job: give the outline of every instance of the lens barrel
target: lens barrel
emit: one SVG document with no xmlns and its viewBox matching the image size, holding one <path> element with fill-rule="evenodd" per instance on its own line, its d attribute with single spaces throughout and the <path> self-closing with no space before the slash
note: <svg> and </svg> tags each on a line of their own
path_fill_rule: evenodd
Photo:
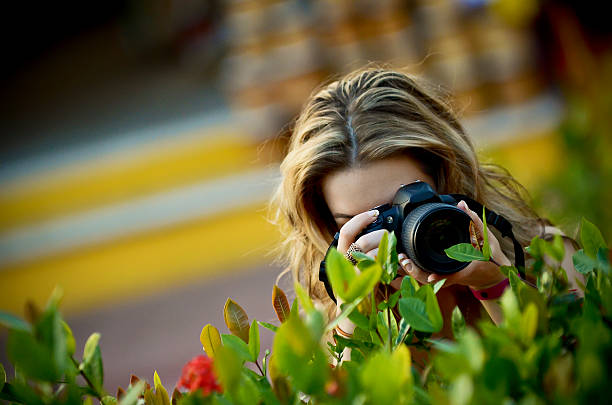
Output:
<svg viewBox="0 0 612 405">
<path fill-rule="evenodd" d="M 454 273 L 466 267 L 470 263 L 457 261 L 448 257 L 443 250 L 458 243 L 470 243 L 469 231 L 470 217 L 454 205 L 442 203 L 426 203 L 412 210 L 406 217 L 402 225 L 401 240 L 404 250 L 419 268 L 429 272 L 441 274 L 449 274 Z"/>
</svg>

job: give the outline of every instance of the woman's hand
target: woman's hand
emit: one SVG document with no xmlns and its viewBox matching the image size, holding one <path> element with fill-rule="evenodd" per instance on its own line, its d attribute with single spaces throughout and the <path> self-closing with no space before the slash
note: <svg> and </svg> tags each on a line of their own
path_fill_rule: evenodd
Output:
<svg viewBox="0 0 612 405">
<path fill-rule="evenodd" d="M 378 210 L 372 210 L 354 216 L 342 226 L 339 232 L 339 236 L 337 249 L 340 253 L 345 254 L 352 243 L 355 243 L 360 250 L 375 259 L 378 249 L 379 243 L 383 235 L 386 230 L 378 230 L 367 234 L 355 239 L 367 226 L 376 220 L 379 214 Z M 338 326 L 344 333 L 349 335 L 353 333 L 355 326 L 348 318 L 339 322 Z M 338 296 L 336 314 L 340 314 L 341 310 L 342 301 Z M 343 355 L 344 360 L 350 360 L 350 349 L 346 348 Z"/>
<path fill-rule="evenodd" d="M 446 277 L 445 287 L 455 284 L 465 285 L 477 290 L 484 289 L 495 285 L 502 281 L 507 277 L 500 271 L 499 266 L 504 265 L 511 265 L 509 260 L 502 251 L 499 243 L 494 234 L 487 229 L 492 261 L 485 262 L 481 261 L 473 261 L 466 267 L 460 271 L 447 276 L 426 272 L 416 266 L 406 255 L 402 254 L 398 256 L 400 263 L 400 272 L 413 277 L 422 284 L 434 283 Z M 464 201 L 460 201 L 457 206 L 469 216 L 475 225 L 481 239 L 483 238 L 484 232 L 484 226 L 482 221 L 478 215 L 468 207 Z"/>
<path fill-rule="evenodd" d="M 378 210 L 372 210 L 354 216 L 342 226 L 339 232 L 338 246 L 337 248 L 340 253 L 346 254 L 351 244 L 355 243 L 359 250 L 375 259 L 378 250 L 378 246 L 383 235 L 387 231 L 383 229 L 371 232 L 360 237 L 356 241 L 355 239 L 366 227 L 376 220 L 379 214 Z"/>
</svg>

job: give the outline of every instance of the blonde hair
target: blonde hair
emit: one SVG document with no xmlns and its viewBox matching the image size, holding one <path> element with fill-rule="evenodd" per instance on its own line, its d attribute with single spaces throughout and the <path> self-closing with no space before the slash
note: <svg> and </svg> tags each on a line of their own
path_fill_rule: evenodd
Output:
<svg viewBox="0 0 612 405">
<path fill-rule="evenodd" d="M 541 234 L 540 220 L 526 202 L 526 191 L 507 171 L 497 166 L 479 163 L 474 147 L 449 105 L 423 82 L 400 71 L 377 68 L 365 68 L 353 72 L 316 90 L 307 101 L 293 128 L 287 154 L 281 165 L 282 180 L 271 202 L 274 212 L 274 220 L 281 228 L 283 236 L 283 256 L 295 280 L 300 282 L 314 298 L 329 306 L 331 301 L 318 277 L 319 265 L 337 229 L 322 194 L 321 183 L 324 177 L 336 171 L 399 155 L 406 155 L 420 163 L 424 172 L 434 179 L 436 191 L 441 194 L 456 193 L 467 195 L 507 218 L 513 225 L 514 234 L 522 245 L 528 244 L 532 237 Z M 511 261 L 514 257 L 512 243 L 498 235 L 502 248 Z"/>
</svg>

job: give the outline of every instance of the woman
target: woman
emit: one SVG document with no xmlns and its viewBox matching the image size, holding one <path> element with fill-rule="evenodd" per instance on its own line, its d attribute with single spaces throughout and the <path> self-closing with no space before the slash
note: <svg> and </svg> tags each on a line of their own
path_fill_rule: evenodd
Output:
<svg viewBox="0 0 612 405">
<path fill-rule="evenodd" d="M 523 188 L 508 172 L 498 167 L 479 163 L 472 143 L 448 105 L 423 84 L 402 72 L 375 68 L 366 68 L 352 73 L 314 92 L 296 122 L 290 141 L 288 153 L 281 166 L 282 181 L 273 199 L 277 221 L 283 228 L 285 254 L 294 278 L 307 288 L 312 298 L 322 303 L 332 316 L 338 309 L 318 279 L 319 265 L 335 233 L 339 230 L 338 250 L 345 254 L 349 250 L 360 250 L 373 257 L 384 230 L 379 230 L 356 238 L 379 214 L 371 208 L 391 201 L 400 186 L 419 180 L 426 182 L 440 194 L 463 194 L 493 210 L 510 221 L 516 238 L 525 247 L 534 236 L 541 236 L 548 232 L 543 222 L 526 203 Z M 450 314 L 455 305 L 459 305 L 469 323 L 473 323 L 484 309 L 495 323 L 499 323 L 503 317 L 496 299 L 486 299 L 478 292 L 496 291 L 490 297 L 497 298 L 507 282 L 499 266 L 514 263 L 513 243 L 495 233 L 489 233 L 493 262 L 472 262 L 466 268 L 450 276 L 438 295 L 445 326 L 440 334 L 450 337 Z M 399 276 L 410 275 L 422 283 L 432 283 L 442 277 L 419 268 L 404 255 L 400 259 Z M 482 236 L 483 226 L 478 215 L 462 202 L 457 206 L 468 214 Z M 576 285 L 576 273 L 567 257 L 564 263 L 571 284 Z M 350 336 L 354 326 L 346 320 L 340 325 L 339 332 Z"/>
</svg>

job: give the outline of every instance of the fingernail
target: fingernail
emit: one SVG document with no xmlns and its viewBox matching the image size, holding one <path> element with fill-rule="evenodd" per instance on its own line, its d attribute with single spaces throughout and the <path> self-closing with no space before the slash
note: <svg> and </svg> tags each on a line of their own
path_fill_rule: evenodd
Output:
<svg viewBox="0 0 612 405">
<path fill-rule="evenodd" d="M 407 259 L 407 257 L 404 253 L 400 253 L 398 256 L 398 258 L 400 262 L 405 259 Z"/>
<path fill-rule="evenodd" d="M 427 279 L 428 283 L 431 282 L 433 282 L 435 279 L 434 275 L 432 274 L 430 275 L 429 275 Z"/>
<path fill-rule="evenodd" d="M 412 269 L 412 267 L 410 259 L 407 258 L 401 261 L 402 268 L 403 266 L 407 271 L 411 271 Z"/>
<path fill-rule="evenodd" d="M 369 211 L 369 215 L 373 217 L 377 217 L 379 215 L 379 211 L 377 210 L 371 210 L 373 211 Z"/>
<path fill-rule="evenodd" d="M 464 200 L 461 200 L 458 204 L 460 206 L 462 207 L 460 208 L 468 208 L 467 205 Z"/>
</svg>

